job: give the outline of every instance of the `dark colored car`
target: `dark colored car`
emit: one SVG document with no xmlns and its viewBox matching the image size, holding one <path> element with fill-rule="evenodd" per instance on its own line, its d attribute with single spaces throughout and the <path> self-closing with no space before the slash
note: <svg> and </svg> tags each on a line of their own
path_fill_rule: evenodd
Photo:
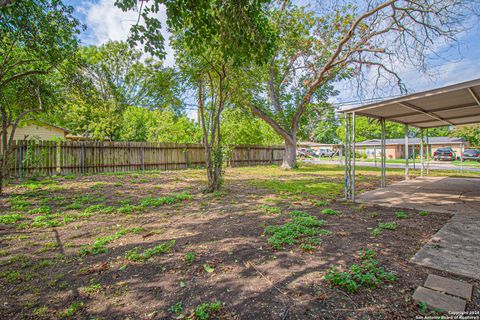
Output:
<svg viewBox="0 0 480 320">
<path fill-rule="evenodd" d="M 444 148 L 440 148 L 435 151 L 433 155 L 435 161 L 436 160 L 442 160 L 453 161 L 456 159 L 456 155 L 454 151 L 451 147 L 448 147 Z"/>
<path fill-rule="evenodd" d="M 480 151 L 478 150 L 472 149 L 468 149 L 464 151 L 463 157 L 463 161 L 469 160 L 478 161 L 480 162 Z"/>
</svg>

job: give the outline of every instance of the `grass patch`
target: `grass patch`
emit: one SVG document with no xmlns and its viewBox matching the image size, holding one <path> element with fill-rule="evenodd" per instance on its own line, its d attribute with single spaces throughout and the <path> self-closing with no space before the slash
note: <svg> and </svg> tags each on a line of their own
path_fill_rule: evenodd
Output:
<svg viewBox="0 0 480 320">
<path fill-rule="evenodd" d="M 265 234 L 270 235 L 267 241 L 269 245 L 276 249 L 282 249 L 286 246 L 290 246 L 296 244 L 306 243 L 315 244 L 316 242 L 311 240 L 321 235 L 329 234 L 332 232 L 320 228 L 325 224 L 325 220 L 320 220 L 316 217 L 301 211 L 292 211 L 289 215 L 293 218 L 288 222 L 280 226 L 269 226 L 265 228 Z"/>
<path fill-rule="evenodd" d="M 386 283 L 396 281 L 397 277 L 393 272 L 387 272 L 384 268 L 380 266 L 378 260 L 376 259 L 377 255 L 373 250 L 367 250 L 363 251 L 360 251 L 360 264 L 353 264 L 347 272 L 338 271 L 336 266 L 329 270 L 325 278 L 329 282 L 331 286 L 337 286 L 342 288 L 351 293 L 357 292 L 361 288 L 376 288 Z"/>
<path fill-rule="evenodd" d="M 337 198 L 341 193 L 343 187 L 340 183 L 330 182 L 320 182 L 316 179 L 314 180 L 273 180 L 253 181 L 251 182 L 253 185 L 273 190 L 277 193 L 285 193 L 293 195 L 311 195 L 329 199 Z"/>
<path fill-rule="evenodd" d="M 79 302 L 75 302 L 72 304 L 60 314 L 61 318 L 66 318 L 74 316 L 78 311 L 84 307 L 84 302 L 80 301 Z"/>
<path fill-rule="evenodd" d="M 395 230 L 397 229 L 397 225 L 395 222 L 391 221 L 390 222 L 380 223 L 379 223 L 377 227 L 372 230 L 372 235 L 376 237 L 377 236 L 381 235 L 383 232 L 383 230 Z"/>
<path fill-rule="evenodd" d="M 277 207 L 272 206 L 264 204 L 260 206 L 260 209 L 266 213 L 267 214 L 279 214 L 281 213 L 281 209 Z"/>
<path fill-rule="evenodd" d="M 140 202 L 140 206 L 143 207 L 156 207 L 164 205 L 169 205 L 174 204 L 181 201 L 188 200 L 193 198 L 193 196 L 185 192 L 183 193 L 179 193 L 157 198 L 153 197 L 147 197 L 141 200 Z"/>
<path fill-rule="evenodd" d="M 396 214 L 397 219 L 404 219 L 408 218 L 408 214 L 405 212 L 401 211 L 397 211 Z"/>
<path fill-rule="evenodd" d="M 196 259 L 196 253 L 194 252 L 190 252 L 186 253 L 184 257 L 187 264 L 192 264 Z"/>
<path fill-rule="evenodd" d="M 169 252 L 175 244 L 176 240 L 171 240 L 166 242 L 165 242 L 156 246 L 152 248 L 146 249 L 145 251 L 141 252 L 140 252 L 139 248 L 135 248 L 126 252 L 125 257 L 126 260 L 133 261 L 146 261 L 153 257 L 154 256 L 164 254 Z"/>
<path fill-rule="evenodd" d="M 327 208 L 328 209 L 324 209 L 320 212 L 323 214 L 330 215 L 338 215 L 339 213 L 339 212 L 333 209 Z"/>
<path fill-rule="evenodd" d="M 52 208 L 49 206 L 39 206 L 41 207 L 34 208 L 28 211 L 28 214 L 48 214 L 52 213 Z"/>
<path fill-rule="evenodd" d="M 110 243 L 114 241 L 129 233 L 136 233 L 144 229 L 136 228 L 125 228 L 127 229 L 122 229 L 116 232 L 112 235 L 96 238 L 94 242 L 90 245 L 84 245 L 80 250 L 79 254 L 82 255 L 92 254 L 95 255 L 108 252 L 108 250 L 105 246 Z"/>
<path fill-rule="evenodd" d="M 0 215 L 0 223 L 3 224 L 14 224 L 18 221 L 24 218 L 23 217 L 21 214 L 13 213 L 15 214 L 12 214 Z"/>
</svg>

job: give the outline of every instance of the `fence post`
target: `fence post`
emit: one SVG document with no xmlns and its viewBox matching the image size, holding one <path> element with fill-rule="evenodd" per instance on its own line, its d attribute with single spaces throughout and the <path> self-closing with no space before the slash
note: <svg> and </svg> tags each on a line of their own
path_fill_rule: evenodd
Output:
<svg viewBox="0 0 480 320">
<path fill-rule="evenodd" d="M 61 173 L 61 152 L 62 150 L 61 145 L 61 141 L 57 141 L 56 146 L 56 171 L 57 175 L 60 175 Z"/>
<path fill-rule="evenodd" d="M 271 164 L 274 164 L 274 149 L 272 146 L 271 151 Z"/>
<path fill-rule="evenodd" d="M 251 166 L 251 150 L 249 146 L 247 149 L 248 155 L 248 159 L 247 157 L 248 161 L 248 166 Z"/>
<path fill-rule="evenodd" d="M 81 170 L 83 176 L 85 173 L 85 143 L 82 143 L 81 146 Z"/>
<path fill-rule="evenodd" d="M 189 144 L 186 144 L 186 148 L 184 150 L 185 155 L 186 167 L 187 169 L 190 168 L 189 157 Z"/>
<path fill-rule="evenodd" d="M 17 148 L 19 148 L 19 174 L 20 178 L 23 178 L 23 147 L 23 143 L 19 143 L 21 142 L 17 143 Z"/>
</svg>

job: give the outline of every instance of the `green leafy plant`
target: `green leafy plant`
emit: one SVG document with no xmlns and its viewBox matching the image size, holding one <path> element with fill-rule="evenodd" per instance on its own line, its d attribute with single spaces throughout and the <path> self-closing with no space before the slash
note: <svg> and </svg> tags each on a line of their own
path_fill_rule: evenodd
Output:
<svg viewBox="0 0 480 320">
<path fill-rule="evenodd" d="M 23 215 L 15 213 L 13 214 L 0 215 L 0 223 L 3 224 L 13 224 L 22 219 L 23 219 Z"/>
<path fill-rule="evenodd" d="M 195 307 L 193 311 L 194 318 L 200 320 L 206 320 L 210 319 L 211 315 L 219 311 L 222 307 L 222 303 L 219 301 L 214 301 L 216 302 L 204 303 Z"/>
<path fill-rule="evenodd" d="M 79 310 L 84 307 L 84 302 L 80 301 L 79 302 L 75 302 L 72 304 L 59 315 L 63 318 L 73 317 L 72 316 Z"/>
<path fill-rule="evenodd" d="M 264 234 L 271 235 L 266 242 L 275 249 L 281 249 L 288 245 L 290 246 L 298 243 L 302 243 L 306 240 L 312 237 L 317 237 L 320 235 L 330 234 L 330 232 L 321 228 L 325 223 L 325 221 L 321 220 L 314 216 L 308 214 L 308 213 L 300 211 L 290 211 L 291 220 L 283 225 L 279 226 L 269 226 L 265 228 Z"/>
<path fill-rule="evenodd" d="M 93 254 L 95 255 L 108 252 L 108 250 L 105 246 L 110 243 L 116 240 L 129 233 L 137 233 L 137 228 L 128 228 L 126 229 L 122 229 L 116 232 L 112 235 L 96 238 L 92 245 L 84 245 L 81 249 L 79 253 L 81 255 Z"/>
<path fill-rule="evenodd" d="M 35 208 L 28 211 L 29 214 L 50 214 L 52 212 L 52 208 L 49 206 L 42 206 Z"/>
<path fill-rule="evenodd" d="M 384 230 L 396 230 L 397 226 L 397 224 L 395 222 L 391 221 L 390 222 L 380 223 L 379 222 L 378 227 Z"/>
<path fill-rule="evenodd" d="M 189 264 L 191 264 L 196 260 L 196 256 L 195 252 L 187 252 L 184 257 L 186 262 Z"/>
<path fill-rule="evenodd" d="M 270 214 L 277 214 L 281 213 L 281 209 L 277 207 L 272 206 L 264 204 L 260 206 L 260 210 L 261 208 L 265 213 Z"/>
<path fill-rule="evenodd" d="M 175 244 L 176 240 L 172 240 L 165 242 L 156 246 L 152 248 L 146 249 L 145 251 L 141 252 L 140 252 L 139 248 L 135 248 L 126 252 L 125 254 L 125 258 L 126 260 L 135 261 L 146 261 L 153 257 L 154 256 L 167 253 L 172 249 Z"/>
<path fill-rule="evenodd" d="M 402 211 L 397 211 L 396 214 L 397 219 L 405 219 L 409 216 L 408 215 L 406 212 Z"/>
<path fill-rule="evenodd" d="M 422 216 L 428 216 L 429 214 L 430 213 L 426 211 L 423 211 L 419 212 L 419 215 Z"/>
<path fill-rule="evenodd" d="M 174 304 L 175 305 L 170 306 L 168 310 L 173 313 L 177 315 L 177 316 L 181 314 L 182 313 L 184 309 L 184 305 L 183 302 L 180 301 Z"/>
<path fill-rule="evenodd" d="M 322 214 L 331 215 L 338 215 L 339 213 L 335 210 L 328 208 L 327 209 L 323 209 L 321 212 Z"/>
<path fill-rule="evenodd" d="M 157 207 L 163 205 L 168 205 L 175 204 L 175 203 L 193 198 L 193 196 L 189 194 L 184 192 L 185 193 L 172 194 L 171 196 L 167 196 L 158 198 L 151 197 L 147 197 L 141 200 L 140 205 L 140 206 L 145 207 Z"/>
<path fill-rule="evenodd" d="M 393 272 L 387 272 L 379 263 L 376 259 L 377 255 L 374 251 L 371 250 L 359 251 L 360 260 L 360 264 L 353 264 L 347 272 L 338 271 L 337 266 L 332 267 L 327 273 L 325 280 L 329 282 L 331 286 L 337 286 L 342 288 L 351 293 L 357 292 L 361 288 L 376 288 L 386 283 L 396 281 L 397 277 Z"/>
</svg>

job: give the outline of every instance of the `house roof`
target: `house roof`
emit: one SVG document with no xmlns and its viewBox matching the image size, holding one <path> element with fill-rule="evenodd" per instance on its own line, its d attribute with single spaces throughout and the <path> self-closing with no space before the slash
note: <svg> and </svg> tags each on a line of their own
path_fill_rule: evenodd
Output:
<svg viewBox="0 0 480 320">
<path fill-rule="evenodd" d="M 433 145 L 452 144 L 466 144 L 466 140 L 464 138 L 450 137 L 428 137 L 429 144 Z M 372 139 L 361 142 L 356 143 L 357 146 L 377 146 L 381 145 L 381 139 Z M 404 145 L 405 141 L 403 137 L 399 139 L 386 139 L 386 145 Z M 408 145 L 420 145 L 420 138 L 408 138 Z"/>
<path fill-rule="evenodd" d="M 409 125 L 420 128 L 427 128 L 480 123 L 480 79 L 478 79 L 436 89 L 403 96 L 357 107 L 341 110 L 342 113 L 352 113 L 373 118 L 382 119 Z"/>
<path fill-rule="evenodd" d="M 341 144 L 335 144 L 321 143 L 305 141 L 299 141 L 301 142 L 297 142 L 298 147 L 299 146 L 314 147 L 321 147 L 330 146 L 335 147 L 333 146 L 338 146 Z"/>
<path fill-rule="evenodd" d="M 69 130 L 47 122 L 38 120 L 31 120 L 26 123 L 29 123 L 39 125 L 45 125 L 53 127 L 63 131 L 67 134 L 71 132 Z"/>
</svg>

